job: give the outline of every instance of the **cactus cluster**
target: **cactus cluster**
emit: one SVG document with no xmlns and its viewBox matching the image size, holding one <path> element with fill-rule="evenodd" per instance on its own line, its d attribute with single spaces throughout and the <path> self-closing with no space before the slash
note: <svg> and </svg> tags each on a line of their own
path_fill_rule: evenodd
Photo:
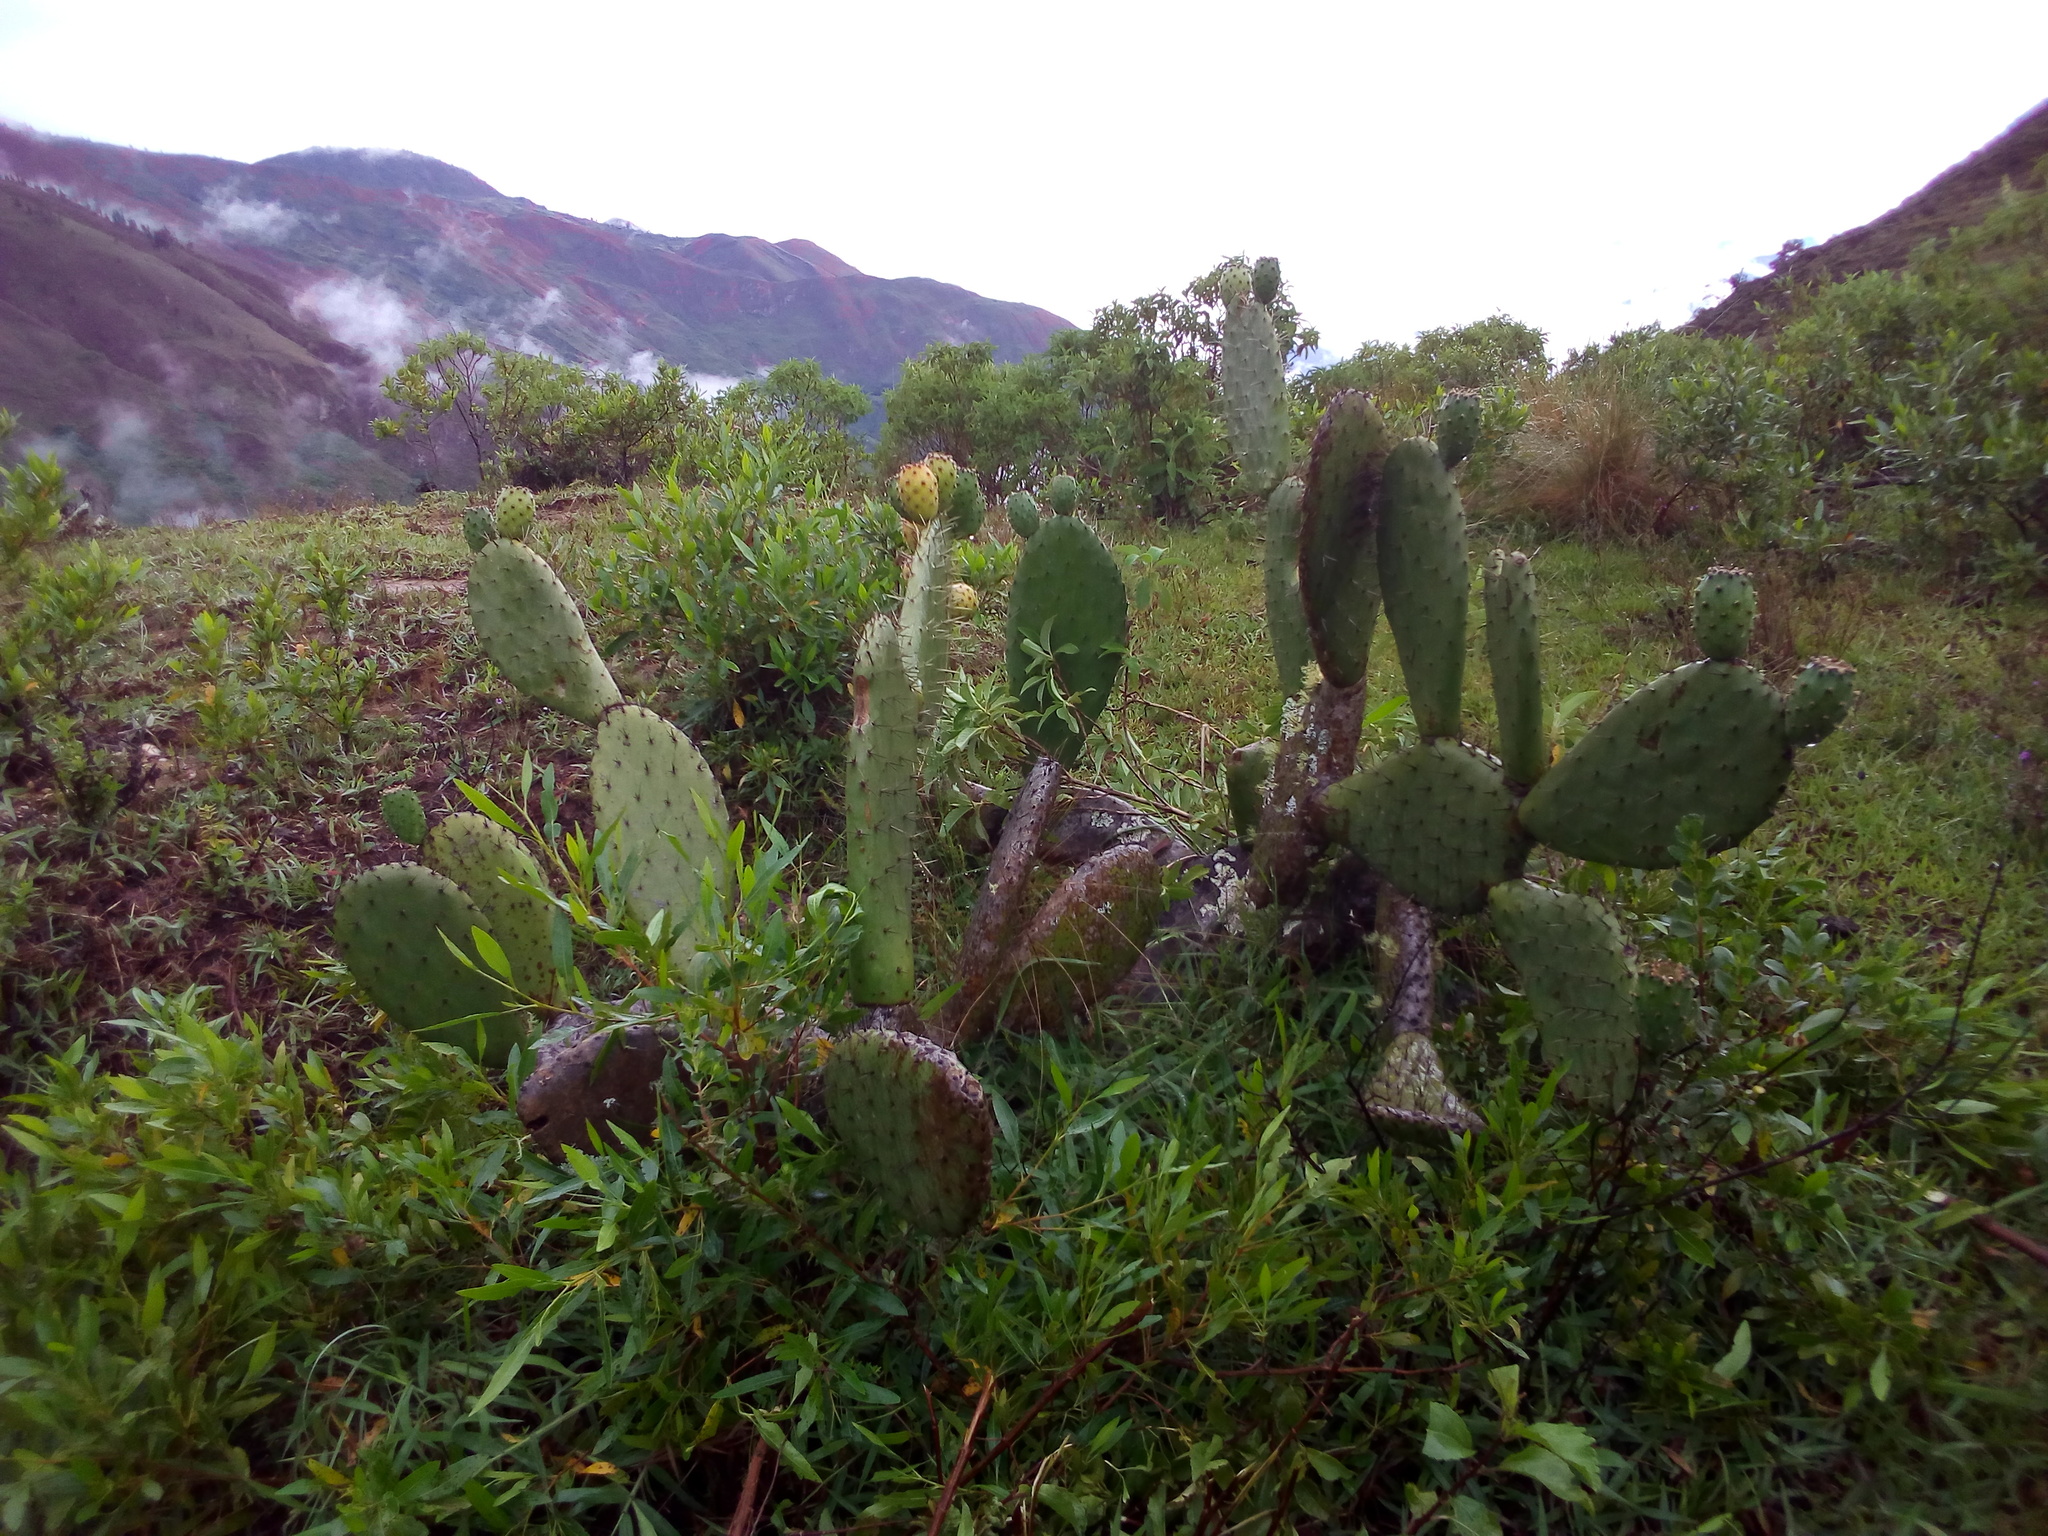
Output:
<svg viewBox="0 0 2048 1536">
<path fill-rule="evenodd" d="M 1371 401 L 1346 392 L 1325 411 L 1308 466 L 1295 553 L 1308 633 L 1321 674 L 1291 707 L 1294 726 L 1272 762 L 1253 858 L 1270 897 L 1299 900 L 1317 848 L 1341 843 L 1421 909 L 1449 916 L 1487 911 L 1523 981 L 1545 1054 L 1580 1097 L 1615 1104 L 1633 1090 L 1638 1040 L 1648 1028 L 1670 1039 L 1684 1011 L 1667 978 L 1644 982 L 1633 976 L 1618 924 L 1597 902 L 1522 879 L 1523 862 L 1535 843 L 1583 860 L 1645 869 L 1670 866 L 1683 822 L 1696 817 L 1709 850 L 1731 847 L 1765 821 L 1788 783 L 1795 746 L 1814 743 L 1840 723 L 1853 697 L 1853 671 L 1828 657 L 1814 660 L 1785 697 L 1744 661 L 1757 613 L 1755 586 L 1746 572 L 1718 567 L 1703 575 L 1694 595 L 1695 638 L 1706 659 L 1682 666 L 1624 700 L 1554 763 L 1545 728 L 1534 575 L 1527 556 L 1497 550 L 1484 565 L 1485 637 L 1499 726 L 1498 759 L 1463 740 L 1461 713 L 1471 575 L 1464 515 L 1449 468 L 1470 451 L 1478 405 L 1452 396 L 1438 413 L 1439 441 L 1392 442 Z M 1411 748 L 1353 770 L 1363 678 L 1377 607 L 1385 606 L 1420 740 Z M 1389 1054 L 1379 1097 L 1415 1109 L 1413 1085 L 1437 1080 L 1424 1037 Z M 1231 767 L 1232 821 L 1244 827 L 1253 771 L 1264 779 L 1264 745 Z M 1292 613 L 1284 602 L 1274 624 L 1277 646 Z"/>
<path fill-rule="evenodd" d="M 975 475 L 962 469 L 948 454 L 930 453 L 923 460 L 902 465 L 888 485 L 889 499 L 899 514 L 916 530 L 942 520 L 954 538 L 970 538 L 980 530 L 986 515 L 986 500 Z"/>
</svg>

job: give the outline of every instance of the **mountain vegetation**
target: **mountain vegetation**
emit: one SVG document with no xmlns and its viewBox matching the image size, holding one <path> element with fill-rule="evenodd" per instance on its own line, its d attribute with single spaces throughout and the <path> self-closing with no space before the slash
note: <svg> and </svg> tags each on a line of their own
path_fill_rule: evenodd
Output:
<svg viewBox="0 0 2048 1536">
<path fill-rule="evenodd" d="M 864 389 L 793 362 L 707 402 L 673 369 L 636 382 L 456 332 L 389 360 L 386 431 L 467 452 L 480 488 L 187 529 L 96 530 L 47 456 L 9 457 L 0 502 L 0 1061 L 9 1094 L 0 1213 L 0 1521 L 19 1531 L 605 1532 L 1714 1533 L 2032 1531 L 2048 1494 L 2048 1104 L 2040 1007 L 2048 977 L 2048 544 L 2048 194 L 2016 184 L 1896 264 L 1788 292 L 1765 328 L 1633 332 L 1555 362 L 1535 329 L 1497 315 L 1314 368 L 1278 262 L 1235 260 L 1019 352 L 939 340 L 905 365 L 872 457 L 849 435 Z M 482 197 L 449 167 L 377 169 L 431 197 Z"/>
</svg>

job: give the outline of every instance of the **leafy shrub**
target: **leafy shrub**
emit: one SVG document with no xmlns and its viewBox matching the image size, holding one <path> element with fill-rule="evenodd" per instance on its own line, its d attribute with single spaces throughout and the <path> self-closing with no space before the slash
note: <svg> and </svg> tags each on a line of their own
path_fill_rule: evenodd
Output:
<svg viewBox="0 0 2048 1536">
<path fill-rule="evenodd" d="M 686 489 L 674 475 L 658 495 L 627 492 L 620 550 L 599 564 L 592 608 L 613 630 L 612 649 L 638 642 L 663 670 L 680 668 L 681 718 L 743 796 L 805 816 L 836 777 L 843 744 L 831 724 L 843 707 L 845 665 L 860 627 L 897 590 L 900 538 L 895 517 L 885 506 L 824 500 L 820 485 L 795 486 L 773 432 L 756 445 L 729 437 L 730 460 L 720 481 Z"/>
</svg>

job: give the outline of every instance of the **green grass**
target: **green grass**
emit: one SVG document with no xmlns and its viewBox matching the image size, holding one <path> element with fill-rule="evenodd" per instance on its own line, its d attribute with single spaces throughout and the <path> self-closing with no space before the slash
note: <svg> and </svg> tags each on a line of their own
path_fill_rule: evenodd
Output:
<svg viewBox="0 0 2048 1536">
<path fill-rule="evenodd" d="M 521 703 L 476 652 L 457 592 L 380 585 L 456 577 L 468 556 L 448 510 L 376 510 L 119 536 L 112 548 L 142 558 L 137 617 L 93 676 L 93 718 L 164 755 L 155 788 L 91 833 L 31 774 L 0 801 L 0 907 L 9 1075 L 43 1095 L 17 1124 L 0 1224 L 0 1416 L 16 1454 L 0 1466 L 0 1521 L 10 1528 L 631 1531 L 727 1527 L 754 1464 L 762 1530 L 923 1529 L 958 1466 L 946 1530 L 1396 1530 L 1438 1515 L 1465 1531 L 1981 1530 L 2017 1533 L 2048 1490 L 2040 1352 L 2043 1272 L 1968 1219 L 1978 1208 L 2034 1233 L 2047 1157 L 2034 1009 L 2048 937 L 2042 867 L 2009 830 L 2016 746 L 2041 741 L 2039 604 L 1962 607 L 1902 571 L 1767 566 L 1763 661 L 1779 679 L 1814 649 L 1853 661 L 1863 695 L 1849 725 L 1802 758 L 1790 795 L 1745 855 L 1615 884 L 1635 944 L 1705 967 L 1719 1011 L 1713 1045 L 1665 1068 L 1670 1114 L 1632 1139 L 1551 1104 L 1529 1059 L 1526 1011 L 1481 922 L 1450 928 L 1439 1044 L 1493 1128 L 1467 1148 L 1378 1140 L 1356 1109 L 1378 1051 L 1368 957 L 1311 974 L 1257 921 L 1168 1008 L 1114 1007 L 1072 1040 L 998 1038 L 968 1057 L 1006 1106 L 992 1224 L 946 1254 L 908 1239 L 757 1066 L 694 1046 L 659 1144 L 562 1169 L 527 1154 L 498 1087 L 458 1059 L 389 1037 L 327 959 L 327 903 L 353 869 L 402 855 L 375 817 L 382 789 L 409 782 L 435 811 L 459 805 L 454 779 L 511 791 L 527 753 L 558 770 L 569 822 L 587 824 L 586 729 Z M 1117 535 L 1166 552 L 1132 634 L 1130 683 L 1088 773 L 1167 803 L 1214 832 L 1223 753 L 1272 729 L 1257 545 L 1214 529 Z M 309 708 L 239 749 L 202 744 L 196 679 L 173 668 L 202 609 L 246 625 L 265 570 L 301 587 L 313 547 L 369 573 L 341 650 L 383 678 L 347 741 Z M 1574 727 L 1685 656 L 1683 592 L 1713 551 L 1553 545 L 1540 558 L 1549 698 L 1594 693 Z M 851 1014 L 800 897 L 838 873 L 830 805 L 784 818 L 813 841 L 776 900 L 826 957 L 738 1004 L 757 1031 Z M 938 992 L 976 862 L 930 838 L 920 916 L 923 975 Z M 551 508 L 535 541 L 581 589 L 612 540 L 609 506 Z M 1915 1106 L 1822 1156 L 1703 1186 L 1887 1105 L 1936 1063 Z M 1960 977 L 1996 859 L 2009 861 L 1953 1053 L 1943 1054 Z M 1000 668 L 1000 600 L 961 639 L 970 670 Z M 1481 743 L 1492 721 L 1475 614 L 1466 706 Z M 1384 630 L 1371 669 L 1377 699 L 1402 687 Z M 299 610 L 287 648 L 334 643 L 318 613 Z M 1528 1452 L 1591 1444 L 1592 1498 L 1583 1473 Z M 629 650 L 621 674 L 676 680 Z"/>
</svg>

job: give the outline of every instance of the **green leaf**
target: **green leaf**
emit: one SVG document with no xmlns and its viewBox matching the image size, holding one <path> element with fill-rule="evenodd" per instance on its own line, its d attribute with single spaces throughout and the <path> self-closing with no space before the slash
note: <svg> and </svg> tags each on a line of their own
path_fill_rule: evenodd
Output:
<svg viewBox="0 0 2048 1536">
<path fill-rule="evenodd" d="M 1474 1445 L 1469 1428 L 1459 1414 L 1445 1404 L 1432 1402 L 1428 1408 L 1428 1426 L 1422 1454 L 1435 1460 L 1456 1461 L 1471 1457 L 1474 1453 Z"/>
<path fill-rule="evenodd" d="M 1303 1446 L 1303 1456 L 1318 1476 L 1326 1481 L 1339 1481 L 1348 1475 L 1342 1464 L 1326 1453 Z"/>
<path fill-rule="evenodd" d="M 1560 1499 L 1576 1503 L 1589 1503 L 1588 1494 L 1571 1466 L 1556 1454 L 1538 1445 L 1517 1451 L 1502 1462 L 1503 1470 L 1529 1477 L 1541 1483 Z"/>
<path fill-rule="evenodd" d="M 1731 1382 L 1745 1368 L 1751 1357 L 1752 1349 L 1750 1323 L 1745 1319 L 1738 1327 L 1731 1348 L 1712 1368 L 1714 1374 Z"/>
<path fill-rule="evenodd" d="M 1501 1405 L 1503 1421 L 1512 1420 L 1517 1414 L 1520 1390 L 1519 1383 L 1520 1368 L 1517 1363 L 1488 1370 L 1487 1378 Z"/>
<path fill-rule="evenodd" d="M 779 1425 L 769 1418 L 750 1413 L 747 1417 L 753 1422 L 761 1435 L 777 1453 L 784 1465 L 805 1479 L 815 1483 L 822 1480 L 804 1455 L 791 1445 Z"/>
<path fill-rule="evenodd" d="M 482 926 L 472 926 L 471 935 L 479 956 L 490 969 L 502 979 L 511 981 L 512 973 L 508 958 L 500 943 Z"/>
<path fill-rule="evenodd" d="M 1869 1369 L 1869 1382 L 1872 1395 L 1880 1402 L 1888 1401 L 1891 1385 L 1891 1371 L 1888 1349 L 1881 1349 Z"/>
<path fill-rule="evenodd" d="M 1555 1422 L 1540 1422 L 1524 1426 L 1521 1431 L 1523 1437 L 1536 1442 L 1571 1466 L 1591 1487 L 1599 1488 L 1600 1453 L 1597 1444 L 1586 1430 L 1577 1425 Z"/>
<path fill-rule="evenodd" d="M 1492 1509 L 1477 1498 L 1461 1495 L 1451 1500 L 1447 1513 L 1450 1524 L 1462 1536 L 1502 1536 L 1502 1528 L 1498 1517 Z"/>
</svg>

